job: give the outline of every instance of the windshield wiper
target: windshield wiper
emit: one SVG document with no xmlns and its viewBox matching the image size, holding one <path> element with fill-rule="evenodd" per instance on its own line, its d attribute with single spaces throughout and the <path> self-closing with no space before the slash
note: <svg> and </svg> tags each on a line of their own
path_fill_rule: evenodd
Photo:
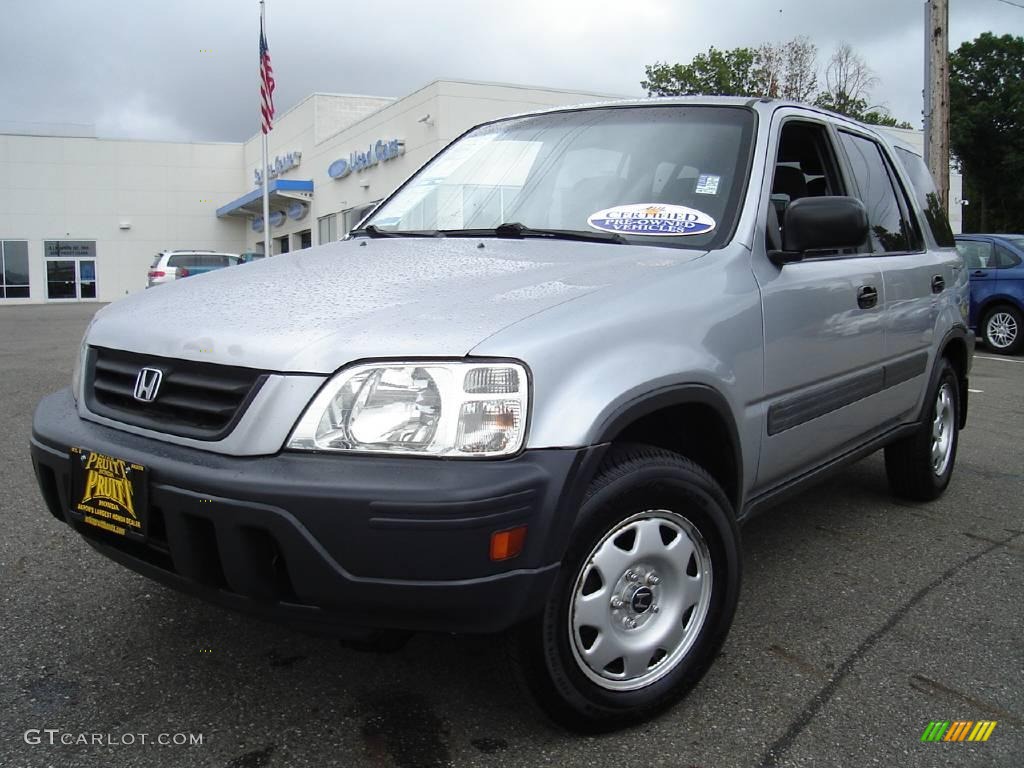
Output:
<svg viewBox="0 0 1024 768">
<path fill-rule="evenodd" d="M 463 229 L 443 230 L 444 234 L 450 236 L 473 237 L 482 237 L 491 236 L 511 238 L 544 238 L 625 244 L 629 241 L 619 233 L 577 230 L 550 229 L 529 227 L 519 222 L 509 222 L 492 229 Z"/>
<path fill-rule="evenodd" d="M 380 228 L 373 224 L 369 224 L 361 229 L 353 230 L 349 235 L 358 235 L 365 234 L 374 238 L 399 237 L 445 237 L 445 233 L 438 230 L 385 230 Z"/>
</svg>

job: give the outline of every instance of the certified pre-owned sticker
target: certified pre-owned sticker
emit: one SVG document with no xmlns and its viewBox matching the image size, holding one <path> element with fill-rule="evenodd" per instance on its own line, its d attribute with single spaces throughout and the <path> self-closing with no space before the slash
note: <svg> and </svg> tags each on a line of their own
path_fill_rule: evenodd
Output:
<svg viewBox="0 0 1024 768">
<path fill-rule="evenodd" d="M 633 204 L 614 207 L 598 211 L 588 217 L 588 225 L 596 229 L 626 234 L 657 236 L 684 236 L 705 234 L 712 231 L 716 225 L 715 220 L 701 211 L 683 206 L 663 204 Z"/>
</svg>

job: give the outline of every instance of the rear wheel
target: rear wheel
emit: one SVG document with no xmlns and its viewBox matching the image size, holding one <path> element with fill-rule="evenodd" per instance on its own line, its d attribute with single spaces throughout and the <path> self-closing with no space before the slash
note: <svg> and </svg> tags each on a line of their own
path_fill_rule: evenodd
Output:
<svg viewBox="0 0 1024 768">
<path fill-rule="evenodd" d="M 994 308 L 986 314 L 982 327 L 982 335 L 987 346 L 995 352 L 1002 354 L 1016 354 L 1024 345 L 1024 322 L 1020 311 L 1009 305 L 1005 305 Z"/>
<path fill-rule="evenodd" d="M 699 680 L 723 643 L 732 620 L 739 592 L 740 554 L 734 517 L 723 491 L 705 471 L 691 461 L 667 451 L 639 446 L 614 447 L 588 492 L 579 516 L 579 526 L 542 616 L 518 629 L 513 641 L 513 652 L 525 683 L 543 710 L 557 722 L 571 729 L 594 732 L 624 727 L 671 705 Z"/>
<path fill-rule="evenodd" d="M 938 379 L 929 391 L 925 417 L 916 433 L 885 448 L 885 463 L 890 488 L 895 495 L 912 500 L 929 501 L 937 498 L 944 492 L 950 481 L 955 463 L 959 432 L 960 407 L 958 379 L 955 371 L 947 359 L 943 359 Z"/>
</svg>

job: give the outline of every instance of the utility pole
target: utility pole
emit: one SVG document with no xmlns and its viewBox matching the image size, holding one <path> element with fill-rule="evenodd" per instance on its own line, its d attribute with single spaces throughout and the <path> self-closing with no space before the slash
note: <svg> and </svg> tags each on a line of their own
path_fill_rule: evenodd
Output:
<svg viewBox="0 0 1024 768">
<path fill-rule="evenodd" d="M 924 92 L 925 112 L 925 159 L 937 186 L 943 209 L 948 209 L 949 197 L 949 166 L 950 158 L 949 135 L 949 107 L 948 0 L 925 0 L 925 82 Z"/>
</svg>

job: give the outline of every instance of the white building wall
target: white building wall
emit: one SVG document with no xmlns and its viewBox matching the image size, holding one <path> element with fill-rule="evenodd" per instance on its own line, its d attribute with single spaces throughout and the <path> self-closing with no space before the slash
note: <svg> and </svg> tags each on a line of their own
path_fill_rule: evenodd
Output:
<svg viewBox="0 0 1024 768">
<path fill-rule="evenodd" d="M 241 222 L 215 218 L 216 208 L 236 197 L 243 148 L 237 144 L 140 142 L 89 138 L 0 135 L 0 240 L 28 240 L 30 299 L 5 299 L 5 304 L 45 301 L 47 297 L 44 240 L 83 240 L 96 242 L 97 301 L 109 301 L 145 287 L 148 268 L 156 252 L 168 248 L 205 248 L 238 252 L 244 240 Z"/>
</svg>

